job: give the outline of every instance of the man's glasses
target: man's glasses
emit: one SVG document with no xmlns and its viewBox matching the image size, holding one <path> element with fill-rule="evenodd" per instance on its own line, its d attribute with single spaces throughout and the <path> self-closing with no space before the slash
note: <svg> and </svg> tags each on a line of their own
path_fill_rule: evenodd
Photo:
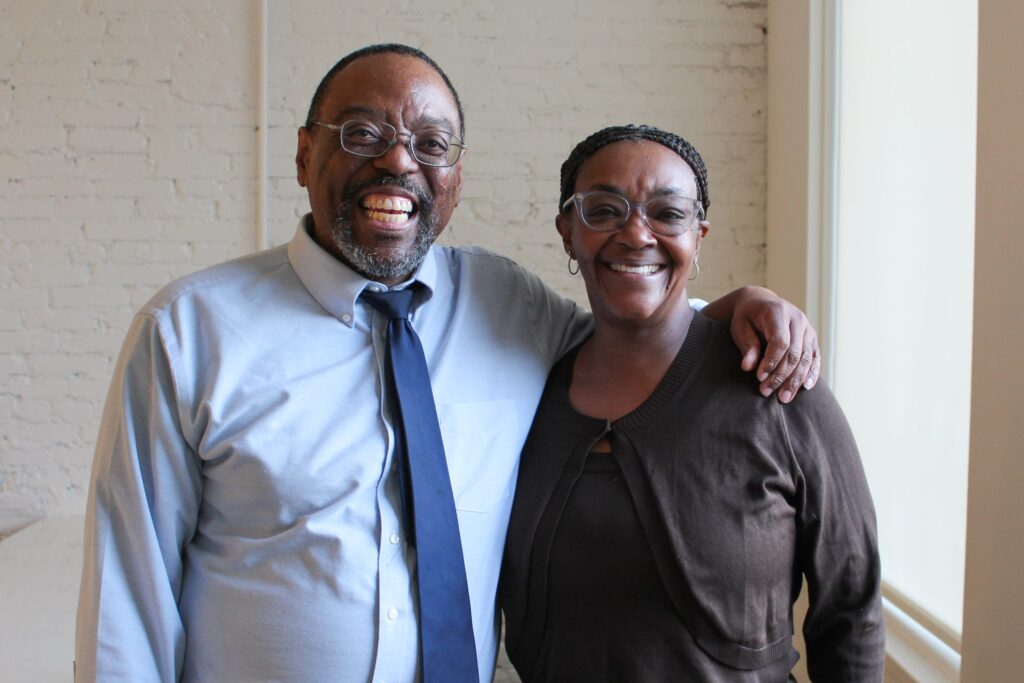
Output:
<svg viewBox="0 0 1024 683">
<path fill-rule="evenodd" d="M 414 159 L 422 165 L 434 167 L 449 167 L 455 164 L 467 147 L 460 137 L 442 129 L 427 128 L 408 133 L 399 133 L 396 128 L 385 122 L 362 119 L 352 119 L 338 125 L 317 121 L 310 122 L 338 132 L 342 148 L 352 154 L 365 157 L 380 157 L 387 153 L 398 141 L 401 136 L 407 137 L 405 144 Z"/>
<path fill-rule="evenodd" d="M 591 229 L 597 231 L 612 231 L 620 229 L 627 223 L 632 212 L 636 210 L 644 222 L 653 232 L 667 236 L 678 236 L 689 230 L 703 214 L 703 209 L 697 200 L 680 195 L 664 195 L 655 197 L 645 202 L 632 202 L 621 195 L 605 191 L 593 191 L 573 194 L 562 206 L 562 212 L 574 203 L 584 224 Z"/>
</svg>

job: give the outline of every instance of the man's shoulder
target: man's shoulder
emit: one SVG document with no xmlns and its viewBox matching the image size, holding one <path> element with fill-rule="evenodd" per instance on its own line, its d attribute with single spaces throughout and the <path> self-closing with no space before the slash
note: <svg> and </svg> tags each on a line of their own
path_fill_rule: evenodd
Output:
<svg viewBox="0 0 1024 683">
<path fill-rule="evenodd" d="M 159 317 L 167 311 L 185 301 L 207 300 L 213 302 L 219 299 L 230 300 L 245 293 L 255 283 L 284 268 L 290 268 L 286 244 L 263 251 L 243 256 L 196 271 L 171 282 L 162 288 L 140 309 L 140 313 Z"/>
<path fill-rule="evenodd" d="M 468 245 L 455 247 L 440 247 L 436 249 L 439 269 L 447 272 L 451 285 L 451 295 L 463 302 L 490 310 L 501 310 L 506 316 L 523 318 L 541 325 L 552 325 L 563 331 L 567 320 L 574 315 L 577 307 L 574 302 L 548 287 L 539 277 L 511 259 L 478 246 Z"/>
<path fill-rule="evenodd" d="M 530 273 L 526 269 L 510 258 L 496 253 L 486 248 L 474 245 L 462 245 L 458 246 L 438 246 L 434 248 L 442 259 L 449 264 L 472 268 L 478 268 L 483 272 L 509 272 L 517 274 Z"/>
<path fill-rule="evenodd" d="M 436 246 L 435 250 L 441 267 L 448 272 L 463 296 L 468 293 L 481 294 L 481 288 L 485 287 L 491 291 L 505 293 L 516 290 L 528 291 L 531 297 L 554 295 L 536 275 L 510 258 L 476 245 L 462 245 L 460 246 Z"/>
</svg>

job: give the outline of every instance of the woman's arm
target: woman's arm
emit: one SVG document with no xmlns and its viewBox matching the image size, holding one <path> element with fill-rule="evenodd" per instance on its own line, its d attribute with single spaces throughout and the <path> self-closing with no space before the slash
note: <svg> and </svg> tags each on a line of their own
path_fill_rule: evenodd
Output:
<svg viewBox="0 0 1024 683">
<path fill-rule="evenodd" d="M 881 575 L 874 508 L 853 435 L 836 401 L 826 387 L 822 386 L 801 396 L 801 400 L 782 411 L 798 469 L 797 485 L 798 563 L 807 580 L 810 604 L 804 625 L 808 670 L 813 682 L 881 683 L 884 665 L 884 629 L 881 602 Z"/>
</svg>

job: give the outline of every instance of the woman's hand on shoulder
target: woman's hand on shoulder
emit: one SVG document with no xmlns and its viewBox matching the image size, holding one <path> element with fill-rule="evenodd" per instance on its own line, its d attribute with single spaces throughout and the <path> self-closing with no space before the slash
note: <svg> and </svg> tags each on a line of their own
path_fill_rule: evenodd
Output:
<svg viewBox="0 0 1024 683">
<path fill-rule="evenodd" d="M 787 403 L 795 397 L 801 387 L 809 389 L 818 381 L 820 370 L 820 354 L 816 332 L 803 312 L 791 303 L 762 287 L 746 286 L 732 292 L 705 307 L 701 312 L 722 322 L 729 321 L 731 334 L 742 355 L 741 367 L 746 371 L 756 370 L 762 395 L 766 397 L 777 391 L 780 402 Z"/>
</svg>

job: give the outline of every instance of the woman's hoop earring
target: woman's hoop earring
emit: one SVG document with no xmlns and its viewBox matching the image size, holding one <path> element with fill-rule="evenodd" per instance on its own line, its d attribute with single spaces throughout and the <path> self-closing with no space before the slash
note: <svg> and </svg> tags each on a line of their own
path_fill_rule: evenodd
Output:
<svg viewBox="0 0 1024 683">
<path fill-rule="evenodd" d="M 688 279 L 690 281 L 696 280 L 699 276 L 700 272 L 699 262 L 698 264 L 699 256 L 699 251 L 693 261 L 693 266 L 695 270 L 695 273 L 691 275 Z"/>
<path fill-rule="evenodd" d="M 574 271 L 573 268 L 573 263 L 575 260 L 574 256 L 570 255 L 568 261 L 568 265 L 567 263 L 568 270 L 571 275 L 575 275 L 579 273 L 580 268 L 578 262 Z"/>
</svg>

